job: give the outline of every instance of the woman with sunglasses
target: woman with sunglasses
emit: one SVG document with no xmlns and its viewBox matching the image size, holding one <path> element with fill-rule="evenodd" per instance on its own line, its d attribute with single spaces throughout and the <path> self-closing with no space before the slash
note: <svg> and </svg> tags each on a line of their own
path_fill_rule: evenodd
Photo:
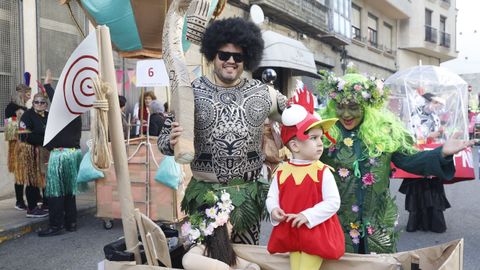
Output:
<svg viewBox="0 0 480 270">
<path fill-rule="evenodd" d="M 19 123 L 20 142 L 17 153 L 22 161 L 22 172 L 21 176 L 26 184 L 27 212 L 27 217 L 34 218 L 38 218 L 48 216 L 48 214 L 45 201 L 42 205 L 42 197 L 39 190 L 45 188 L 45 180 L 46 164 L 48 161 L 49 151 L 44 148 L 43 144 L 48 114 L 46 110 L 48 107 L 48 100 L 46 94 L 42 91 L 34 95 L 31 109 L 27 110 L 22 116 Z"/>
</svg>

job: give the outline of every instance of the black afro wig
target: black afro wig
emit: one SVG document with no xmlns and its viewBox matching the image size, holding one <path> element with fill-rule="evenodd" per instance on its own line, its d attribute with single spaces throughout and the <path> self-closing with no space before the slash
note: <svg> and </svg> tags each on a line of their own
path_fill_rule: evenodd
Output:
<svg viewBox="0 0 480 270">
<path fill-rule="evenodd" d="M 231 43 L 242 48 L 244 56 L 244 64 L 245 70 L 254 71 L 258 66 L 262 58 L 264 43 L 261 33 L 260 28 L 253 23 L 240 18 L 236 17 L 214 21 L 205 31 L 201 46 L 201 51 L 209 62 L 213 61 L 219 48 L 226 44 Z"/>
</svg>

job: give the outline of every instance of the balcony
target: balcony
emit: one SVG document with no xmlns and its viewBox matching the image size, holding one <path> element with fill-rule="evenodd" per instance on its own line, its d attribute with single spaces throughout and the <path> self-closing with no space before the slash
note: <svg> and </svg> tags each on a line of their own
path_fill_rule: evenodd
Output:
<svg viewBox="0 0 480 270">
<path fill-rule="evenodd" d="M 440 3 L 441 6 L 448 9 L 449 8 L 451 4 L 451 0 L 441 0 Z"/>
<path fill-rule="evenodd" d="M 292 26 L 314 35 L 321 35 L 328 32 L 327 19 L 327 8 L 315 0 L 251 0 L 249 4 L 256 4 L 262 7 L 265 14 L 274 21 Z"/>
<path fill-rule="evenodd" d="M 363 0 L 366 5 L 370 5 L 375 6 L 376 10 L 381 10 L 383 14 L 387 17 L 395 19 L 405 19 L 409 18 L 411 13 L 412 5 L 411 1 L 401 0 Z"/>
<path fill-rule="evenodd" d="M 428 25 L 425 25 L 425 41 L 437 44 L 437 29 L 434 28 Z"/>
<path fill-rule="evenodd" d="M 450 48 L 450 34 L 446 33 L 442 31 L 440 31 L 440 45 L 447 48 Z"/>
</svg>

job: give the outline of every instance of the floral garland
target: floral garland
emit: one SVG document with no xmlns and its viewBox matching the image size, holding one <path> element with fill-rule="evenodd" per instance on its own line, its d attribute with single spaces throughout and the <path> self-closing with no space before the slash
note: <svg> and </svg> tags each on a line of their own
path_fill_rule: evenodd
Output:
<svg viewBox="0 0 480 270">
<path fill-rule="evenodd" d="M 234 209 L 230 196 L 231 195 L 222 189 L 220 198 L 212 191 L 207 192 L 204 196 L 204 201 L 207 208 L 202 212 L 198 212 L 190 216 L 188 221 L 181 226 L 182 236 L 185 237 L 188 242 L 193 243 L 202 243 L 205 239 L 205 237 L 213 235 L 214 229 L 227 223 L 229 219 L 231 211 Z"/>
<path fill-rule="evenodd" d="M 334 73 L 323 70 L 319 72 L 322 79 L 318 86 L 318 90 L 322 96 L 327 96 L 339 104 L 346 104 L 352 102 L 352 101 L 361 105 L 362 107 L 369 106 L 376 108 L 381 108 L 386 100 L 390 91 L 384 84 L 382 80 L 373 77 L 367 78 L 359 74 L 353 73 L 347 74 L 342 77 L 336 77 Z"/>
</svg>

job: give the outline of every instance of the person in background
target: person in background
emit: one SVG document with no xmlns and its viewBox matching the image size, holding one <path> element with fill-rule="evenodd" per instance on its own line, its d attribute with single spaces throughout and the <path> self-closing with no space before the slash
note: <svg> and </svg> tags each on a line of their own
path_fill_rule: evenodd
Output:
<svg viewBox="0 0 480 270">
<path fill-rule="evenodd" d="M 405 209 L 409 212 L 409 216 L 406 231 L 409 232 L 414 232 L 418 230 L 430 231 L 438 233 L 446 232 L 447 227 L 443 212 L 451 206 L 446 196 L 442 178 L 434 177 L 426 177 L 422 178 L 405 178 L 402 183 L 399 189 L 400 193 L 405 194 Z M 425 99 L 424 105 L 418 108 L 413 114 L 411 120 L 411 124 L 417 144 L 434 144 L 442 143 L 444 129 L 439 118 L 438 114 L 445 104 L 445 100 L 438 96 L 432 93 L 425 93 L 421 96 Z"/>
<path fill-rule="evenodd" d="M 33 96 L 33 107 L 25 112 L 20 119 L 19 126 L 20 140 L 17 154 L 22 161 L 22 174 L 25 180 L 26 188 L 25 192 L 27 200 L 28 208 L 26 216 L 32 218 L 37 218 L 49 216 L 46 210 L 47 200 L 43 197 L 43 204 L 40 190 L 45 188 L 45 184 L 46 164 L 48 160 L 49 152 L 43 146 L 44 138 L 48 115 L 47 109 L 48 107 L 48 99 L 45 93 L 41 91 Z"/>
<path fill-rule="evenodd" d="M 150 104 L 150 114 L 149 131 L 149 135 L 152 136 L 158 136 L 160 133 L 163 127 L 165 121 L 164 108 L 163 104 L 159 101 L 157 100 L 153 100 Z"/>
<path fill-rule="evenodd" d="M 140 95 L 139 102 L 135 104 L 133 111 L 133 118 L 137 125 L 135 129 L 135 134 L 136 136 L 140 136 L 140 129 L 142 132 L 141 134 L 146 134 L 147 130 L 147 126 L 146 125 L 148 118 L 148 113 L 149 115 L 148 109 L 152 101 L 157 99 L 153 91 L 145 91 L 143 97 L 143 111 L 142 108 L 142 99 Z M 143 121 L 142 123 L 140 122 L 142 114 L 143 116 Z"/>
<path fill-rule="evenodd" d="M 124 136 L 124 140 L 128 138 L 129 129 L 130 130 L 126 114 L 125 109 L 126 111 L 126 107 L 127 99 L 123 96 L 120 95 L 118 96 L 119 100 L 119 105 L 121 110 L 122 126 Z"/>
<path fill-rule="evenodd" d="M 61 234 L 64 228 L 68 231 L 73 232 L 77 230 L 77 218 L 76 195 L 78 191 L 76 181 L 78 171 L 82 157 L 80 146 L 80 142 L 82 130 L 82 123 L 81 116 L 78 116 L 61 130 L 46 146 L 50 153 L 48 164 L 45 196 L 47 197 L 49 208 L 49 227 L 38 232 L 39 237 L 47 237 Z M 48 69 L 45 81 L 45 88 L 50 100 L 53 100 L 54 90 L 51 85 L 52 79 L 52 75 Z"/>
<path fill-rule="evenodd" d="M 168 102 L 165 102 L 164 105 L 164 110 L 166 114 L 169 113 L 169 107 Z"/>
<path fill-rule="evenodd" d="M 27 109 L 26 104 L 31 96 L 31 88 L 25 84 L 18 84 L 16 87 L 16 91 L 12 97 L 11 102 L 7 106 L 5 110 L 5 118 L 6 122 L 5 131 L 5 138 L 8 142 L 8 170 L 15 175 L 16 165 L 16 157 L 15 152 L 18 136 L 18 122 L 23 114 Z M 15 208 L 19 210 L 28 210 L 24 200 L 24 183 L 15 176 L 15 184 L 14 184 L 16 200 Z"/>
<path fill-rule="evenodd" d="M 340 207 L 340 197 L 334 177 L 329 167 L 318 160 L 323 152 L 323 136 L 338 119 L 334 118 L 322 120 L 313 115 L 313 103 L 310 110 L 294 103 L 283 112 L 281 135 L 283 144 L 289 149 L 292 155 L 292 159 L 279 165 L 273 177 L 268 194 L 266 202 L 267 209 L 270 214 L 273 228 L 267 248 L 270 253 L 290 253 L 290 270 L 319 270 L 324 259 L 338 259 L 345 254 L 344 234 L 336 213 Z M 310 101 L 313 102 L 313 97 L 310 93 Z"/>
<path fill-rule="evenodd" d="M 439 115 L 440 110 L 444 107 L 445 103 L 444 99 L 438 96 L 431 93 L 426 93 L 421 96 L 425 99 L 424 105 L 419 107 L 412 113 L 411 122 L 411 126 L 414 132 L 415 137 L 418 143 L 439 143 L 443 136 L 444 128 L 441 124 L 440 120 Z"/>
</svg>

